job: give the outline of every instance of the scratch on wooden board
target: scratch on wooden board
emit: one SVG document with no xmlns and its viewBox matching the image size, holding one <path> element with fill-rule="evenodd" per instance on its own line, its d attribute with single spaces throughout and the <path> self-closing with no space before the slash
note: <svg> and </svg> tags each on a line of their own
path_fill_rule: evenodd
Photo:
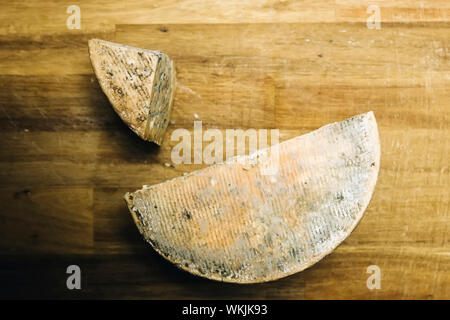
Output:
<svg viewBox="0 0 450 320">
<path fill-rule="evenodd" d="M 16 124 L 5 109 L 6 108 L 2 107 L 2 111 L 5 115 L 7 117 L 8 121 L 13 127 L 17 128 L 17 125 Z"/>
<path fill-rule="evenodd" d="M 178 83 L 177 88 L 181 91 L 183 91 L 195 96 L 198 98 L 201 98 L 201 95 L 197 93 L 197 92 L 186 86 L 179 84 Z"/>
</svg>

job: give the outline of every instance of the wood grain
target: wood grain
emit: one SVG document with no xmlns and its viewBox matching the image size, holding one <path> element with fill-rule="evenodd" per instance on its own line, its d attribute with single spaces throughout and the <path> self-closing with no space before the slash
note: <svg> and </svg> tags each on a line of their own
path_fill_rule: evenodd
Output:
<svg viewBox="0 0 450 320">
<path fill-rule="evenodd" d="M 261 1 L 151 1 L 144 5 L 139 1 L 79 1 L 82 17 L 80 30 L 67 30 L 66 4 L 45 1 L 10 1 L 3 4 L 0 14 L 0 182 L 2 205 L 0 212 L 0 297 L 87 298 L 214 298 L 336 299 L 351 298 L 378 299 L 450 299 L 450 262 L 449 215 L 450 101 L 449 22 L 450 6 L 448 1 L 398 0 L 381 3 L 381 30 L 369 30 L 366 26 L 368 1 L 345 0 Z M 205 165 L 183 165 L 168 167 L 171 149 L 178 142 L 169 140 L 171 133 L 179 127 L 193 131 L 193 120 L 203 120 L 203 128 L 279 128 L 281 141 L 373 109 L 379 126 L 381 145 L 381 168 L 374 196 L 362 221 L 349 238 L 333 253 L 311 269 L 276 282 L 241 287 L 196 278 L 169 265 L 140 239 L 121 197 L 123 193 L 195 170 Z M 113 111 L 95 79 L 89 60 L 87 40 L 98 38 L 166 52 L 176 63 L 178 82 L 172 116 L 164 144 L 159 149 L 136 138 Z M 66 290 L 66 266 L 79 264 L 83 273 L 82 291 Z M 381 290 L 369 290 L 366 285 L 368 265 L 378 265 L 382 270 Z"/>
</svg>

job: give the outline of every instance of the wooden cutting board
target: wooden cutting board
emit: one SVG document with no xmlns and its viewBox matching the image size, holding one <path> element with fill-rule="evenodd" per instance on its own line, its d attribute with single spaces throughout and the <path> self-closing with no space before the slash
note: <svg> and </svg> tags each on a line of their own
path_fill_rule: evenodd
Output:
<svg viewBox="0 0 450 320">
<path fill-rule="evenodd" d="M 346 0 L 242 2 L 201 1 L 157 2 L 144 6 L 138 1 L 96 4 L 81 0 L 81 30 L 68 30 L 66 7 L 45 0 L 38 3 L 7 3 L 0 12 L 0 181 L 2 205 L 0 216 L 0 297 L 135 298 L 265 298 L 292 299 L 341 298 L 385 299 L 396 298 L 450 298 L 449 188 L 450 122 L 449 2 L 445 1 L 398 0 L 381 6 L 381 30 L 368 29 L 366 25 L 368 2 Z M 281 141 L 373 109 L 380 129 L 381 165 L 376 191 L 364 217 L 350 237 L 329 256 L 308 270 L 275 282 L 240 287 L 196 278 L 171 266 L 142 241 L 122 199 L 124 192 L 167 180 L 207 165 L 171 165 L 171 150 L 179 142 L 170 140 L 171 133 L 180 127 L 193 131 L 193 121 L 201 120 L 204 129 L 279 129 Z M 162 148 L 142 141 L 127 128 L 113 111 L 92 72 L 86 42 L 93 37 L 166 52 L 175 61 L 178 82 L 171 120 Z M 81 266 L 83 290 L 66 290 L 66 267 L 73 264 Z M 377 265 L 381 271 L 381 289 L 369 290 L 367 267 Z"/>
</svg>

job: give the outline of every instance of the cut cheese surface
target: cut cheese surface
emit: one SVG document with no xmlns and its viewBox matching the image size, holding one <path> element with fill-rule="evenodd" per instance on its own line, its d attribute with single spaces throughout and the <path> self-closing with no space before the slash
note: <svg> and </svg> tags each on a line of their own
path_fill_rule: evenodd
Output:
<svg viewBox="0 0 450 320">
<path fill-rule="evenodd" d="M 239 156 L 222 163 L 155 185 L 125 195 L 125 199 L 139 231 L 158 253 L 181 268 L 194 274 L 215 280 L 239 283 L 253 283 L 275 280 L 300 271 L 312 265 L 331 252 L 348 236 L 357 225 L 370 201 L 376 182 L 380 165 L 380 149 L 377 125 L 373 112 L 368 112 L 340 122 L 329 124 L 310 133 L 288 140 L 268 149 L 268 154 L 277 155 L 277 170 L 268 173 L 264 161 L 251 164 L 250 159 L 264 158 L 261 150 L 248 156 Z"/>
<path fill-rule="evenodd" d="M 160 145 L 169 122 L 175 84 L 175 69 L 172 61 L 162 52 L 137 48 L 92 38 L 89 42 L 89 52 L 93 68 L 102 89 L 108 98 L 116 112 L 129 127 L 144 140 L 152 141 Z"/>
</svg>

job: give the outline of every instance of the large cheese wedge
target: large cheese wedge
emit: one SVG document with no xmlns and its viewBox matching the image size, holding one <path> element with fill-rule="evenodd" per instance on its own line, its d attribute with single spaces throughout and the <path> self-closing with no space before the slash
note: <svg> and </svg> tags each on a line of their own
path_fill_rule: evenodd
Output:
<svg viewBox="0 0 450 320">
<path fill-rule="evenodd" d="M 175 86 L 175 71 L 173 62 L 162 52 L 136 48 L 93 38 L 89 43 L 89 52 L 93 68 L 102 89 L 111 103 L 114 109 L 125 123 L 138 135 L 143 139 L 160 145 L 169 122 Z"/>
<path fill-rule="evenodd" d="M 312 265 L 331 252 L 348 236 L 357 225 L 370 201 L 376 182 L 380 165 L 380 147 L 376 121 L 373 113 L 369 112 L 337 123 L 332 123 L 310 133 L 288 140 L 277 145 L 279 158 L 278 170 L 268 175 L 263 162 L 248 166 L 251 161 L 237 161 L 257 158 L 265 153 L 260 151 L 240 159 L 232 158 L 225 163 L 216 165 L 155 185 L 125 195 L 125 199 L 139 231 L 158 253 L 181 268 L 199 276 L 221 281 L 240 283 L 252 283 L 270 281 L 296 273 Z M 269 154 L 276 154 L 272 145 Z"/>
</svg>

